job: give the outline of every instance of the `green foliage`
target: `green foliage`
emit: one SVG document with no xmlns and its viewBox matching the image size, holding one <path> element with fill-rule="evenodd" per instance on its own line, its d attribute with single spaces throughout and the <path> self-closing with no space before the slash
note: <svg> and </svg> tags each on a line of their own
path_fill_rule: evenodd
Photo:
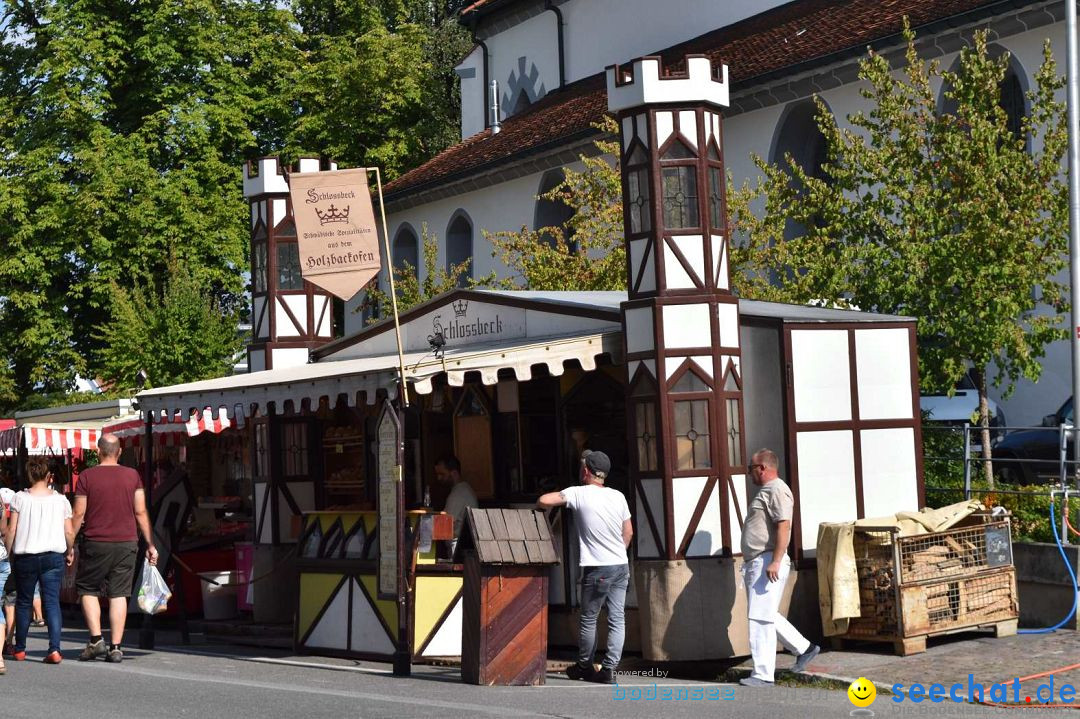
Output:
<svg viewBox="0 0 1080 719">
<path fill-rule="evenodd" d="M 243 309 L 249 240 L 248 207 L 242 195 L 241 166 L 250 157 L 279 152 L 334 155 L 343 165 L 381 165 L 388 178 L 453 143 L 459 103 L 453 67 L 470 46 L 468 35 L 453 20 L 457 0 L 295 0 L 287 6 L 273 0 L 149 0 L 121 4 L 90 0 L 43 0 L 0 4 L 0 215 L 0 357 L 0 407 L 16 407 L 23 397 L 71 390 L 75 376 L 100 372 L 114 287 L 141 287 L 147 298 L 163 296 L 170 257 L 190 269 L 224 314 Z M 206 346 L 223 347 L 214 337 L 206 337 Z M 107 372 L 128 371 L 116 363 Z"/>
<path fill-rule="evenodd" d="M 393 268 L 397 308 L 399 313 L 439 295 L 459 287 L 474 288 L 495 283 L 494 273 L 476 280 L 468 276 L 471 259 L 452 265 L 448 270 L 438 263 L 438 238 L 428 232 L 427 224 L 423 224 L 421 232 L 422 242 L 423 280 L 419 279 L 416 269 L 407 261 Z M 366 290 L 365 299 L 355 311 L 375 310 L 367 322 L 371 324 L 391 315 L 392 310 L 389 294 L 380 289 L 377 281 L 373 281 Z"/>
<path fill-rule="evenodd" d="M 169 264 L 165 288 L 160 293 L 151 286 L 138 284 L 130 288 L 122 287 L 114 282 L 111 286 L 111 321 L 104 327 L 100 337 L 102 348 L 98 357 L 103 376 L 119 388 L 132 387 L 139 369 L 147 371 L 151 385 L 161 386 L 221 376 L 230 373 L 233 358 L 242 348 L 244 340 L 237 331 L 238 315 L 222 306 L 216 298 L 205 292 L 206 281 L 181 263 L 174 261 Z"/>
<path fill-rule="evenodd" d="M 1020 376 L 1037 381 L 1046 344 L 1064 337 L 1060 315 L 1067 307 L 1065 288 L 1057 279 L 1065 263 L 1067 248 L 1067 189 L 1061 166 L 1067 144 L 1064 107 L 1056 98 L 1063 85 L 1047 43 L 1019 136 L 1014 135 L 998 102 L 1009 57 L 991 58 L 987 53 L 985 32 L 977 33 L 973 45 L 961 52 L 958 73 L 942 72 L 936 61 L 926 64 L 916 54 L 913 32 L 906 28 L 906 65 L 895 75 L 886 58 L 873 53 L 861 62 L 862 94 L 872 109 L 847 117 L 852 129 L 842 129 L 819 100 L 818 123 L 829 149 L 822 177 L 811 176 L 788 156 L 785 166 L 771 166 L 754 157 L 765 178 L 732 192 L 729 205 L 738 241 L 732 246 L 733 279 L 742 296 L 796 303 L 819 301 L 917 317 L 921 377 L 924 387 L 950 390 L 968 367 L 974 367 L 979 386 L 984 445 L 989 452 L 986 370 L 996 367 L 993 383 L 1010 392 Z M 940 77 L 955 111 L 939 113 L 933 80 Z M 802 236 L 784 238 L 788 220 L 807 228 Z M 1055 312 L 1039 312 L 1035 289 Z"/>
<path fill-rule="evenodd" d="M 534 290 L 609 290 L 626 289 L 626 274 L 620 170 L 616 159 L 614 165 L 609 158 L 618 158 L 620 154 L 618 137 L 618 126 L 613 118 L 608 118 L 594 126 L 604 134 L 594 144 L 600 155 L 580 155 L 584 170 L 566 169 L 563 182 L 537 198 L 559 202 L 574 209 L 566 227 L 547 227 L 531 230 L 524 226 L 517 232 L 483 233 L 494 247 L 493 256 L 499 258 L 514 274 L 504 285 L 511 288 Z"/>
<path fill-rule="evenodd" d="M 453 68 L 473 45 L 470 37 L 450 14 L 453 3 L 434 3 L 417 0 L 385 0 L 377 2 L 342 3 L 335 0 L 298 0 L 293 4 L 304 34 L 302 44 L 306 52 L 306 62 L 297 67 L 293 80 L 301 113 L 289 136 L 288 155 L 312 152 L 333 157 L 345 166 L 380 166 L 388 179 L 414 166 L 456 141 L 460 100 Z"/>
</svg>

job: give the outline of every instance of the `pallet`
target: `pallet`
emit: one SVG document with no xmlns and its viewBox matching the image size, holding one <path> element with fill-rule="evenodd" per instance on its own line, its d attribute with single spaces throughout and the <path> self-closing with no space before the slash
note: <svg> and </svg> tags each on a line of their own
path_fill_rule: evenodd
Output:
<svg viewBox="0 0 1080 719">
<path fill-rule="evenodd" d="M 996 638 L 1017 635 L 1018 620 L 1014 618 L 991 623 L 987 623 L 955 628 L 908 637 L 888 636 L 867 636 L 855 637 L 847 635 L 842 635 L 829 637 L 830 646 L 834 650 L 840 651 L 851 646 L 851 642 L 891 643 L 895 654 L 899 656 L 906 656 L 925 652 L 928 638 L 948 635 L 976 630 L 993 630 Z"/>
</svg>

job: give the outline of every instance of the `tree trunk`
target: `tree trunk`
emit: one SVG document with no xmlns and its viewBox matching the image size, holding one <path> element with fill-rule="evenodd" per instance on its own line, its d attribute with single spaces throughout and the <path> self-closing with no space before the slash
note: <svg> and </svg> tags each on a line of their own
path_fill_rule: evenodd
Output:
<svg viewBox="0 0 1080 719">
<path fill-rule="evenodd" d="M 978 390 L 979 400 L 979 423 L 982 449 L 984 476 L 989 490 L 995 489 L 994 477 L 991 456 L 991 441 L 989 425 L 990 420 L 985 367 L 975 367 L 972 373 Z"/>
</svg>

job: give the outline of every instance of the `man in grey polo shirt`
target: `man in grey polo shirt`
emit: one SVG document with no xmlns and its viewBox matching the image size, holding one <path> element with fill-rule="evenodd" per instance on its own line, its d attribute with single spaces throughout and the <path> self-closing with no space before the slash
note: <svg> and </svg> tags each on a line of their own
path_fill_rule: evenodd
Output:
<svg viewBox="0 0 1080 719">
<path fill-rule="evenodd" d="M 742 534 L 743 571 L 748 603 L 749 640 L 754 667 L 750 676 L 739 681 L 745 686 L 768 687 L 774 686 L 774 678 L 777 638 L 797 658 L 792 670 L 800 673 L 820 651 L 819 646 L 811 644 L 778 610 L 790 568 L 787 550 L 790 538 L 794 501 L 791 490 L 778 476 L 778 456 L 770 449 L 762 449 L 755 453 L 748 468 L 754 482 L 759 488 L 749 504 Z"/>
</svg>

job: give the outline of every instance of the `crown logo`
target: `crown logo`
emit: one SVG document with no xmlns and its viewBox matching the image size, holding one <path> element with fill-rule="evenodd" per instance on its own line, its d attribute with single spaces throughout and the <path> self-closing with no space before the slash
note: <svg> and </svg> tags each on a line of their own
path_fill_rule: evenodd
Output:
<svg viewBox="0 0 1080 719">
<path fill-rule="evenodd" d="M 461 299 L 452 303 L 452 306 L 455 312 L 455 317 L 459 318 L 466 316 L 468 305 L 468 301 L 464 299 Z"/>
<path fill-rule="evenodd" d="M 323 212 L 316 208 L 315 210 L 321 225 L 338 222 L 339 223 L 347 223 L 348 221 L 350 207 L 346 205 L 343 211 L 339 211 L 332 203 L 327 211 Z"/>
</svg>

